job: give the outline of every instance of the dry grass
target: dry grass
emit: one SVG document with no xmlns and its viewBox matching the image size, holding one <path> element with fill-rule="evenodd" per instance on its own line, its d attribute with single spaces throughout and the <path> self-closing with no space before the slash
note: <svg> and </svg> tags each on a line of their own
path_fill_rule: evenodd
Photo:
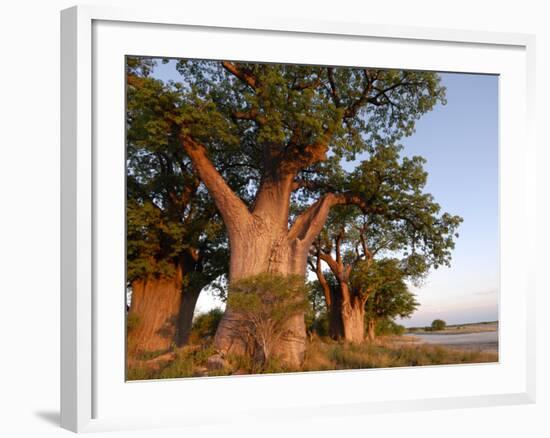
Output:
<svg viewBox="0 0 550 438">
<path fill-rule="evenodd" d="M 498 362 L 498 354 L 491 352 L 461 350 L 438 345 L 414 343 L 409 336 L 380 337 L 375 343 L 346 344 L 324 339 L 314 338 L 308 344 L 304 362 L 300 369 L 291 369 L 285 368 L 275 361 L 271 361 L 267 364 L 258 364 L 249 357 L 232 355 L 225 358 L 227 364 L 224 368 L 208 371 L 206 366 L 208 358 L 215 352 L 211 347 L 198 348 L 188 347 L 177 350 L 170 361 L 162 362 L 152 360 L 146 361 L 129 361 L 127 379 L 133 380 L 230 375 L 275 373 L 299 371 L 318 371 L 417 366 Z"/>
<path fill-rule="evenodd" d="M 431 365 L 476 363 L 493 362 L 498 361 L 498 355 L 494 353 L 475 351 L 466 351 L 435 345 L 417 344 L 396 338 L 385 338 L 374 343 L 352 344 L 345 344 L 322 340 L 316 340 L 309 345 L 303 367 L 305 371 L 334 370 L 399 367 Z"/>
</svg>

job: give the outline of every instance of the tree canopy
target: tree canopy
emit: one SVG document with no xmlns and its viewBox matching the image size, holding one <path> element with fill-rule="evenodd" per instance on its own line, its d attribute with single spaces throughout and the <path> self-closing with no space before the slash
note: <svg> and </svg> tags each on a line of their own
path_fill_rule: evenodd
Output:
<svg viewBox="0 0 550 438">
<path fill-rule="evenodd" d="M 172 276 L 177 265 L 187 264 L 186 283 L 198 282 L 203 286 L 227 271 L 227 248 L 224 226 L 209 195 L 194 173 L 189 159 L 183 151 L 179 142 L 179 125 L 173 121 L 174 107 L 182 96 L 176 85 L 166 84 L 150 75 L 154 62 L 148 59 L 128 57 L 127 66 L 127 110 L 126 115 L 127 145 L 127 278 L 130 283 L 135 279 L 153 275 Z"/>
</svg>

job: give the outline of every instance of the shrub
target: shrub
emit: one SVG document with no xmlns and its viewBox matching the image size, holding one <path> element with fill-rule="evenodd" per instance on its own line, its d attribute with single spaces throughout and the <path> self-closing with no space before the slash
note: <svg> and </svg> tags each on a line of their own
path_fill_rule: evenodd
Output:
<svg viewBox="0 0 550 438">
<path fill-rule="evenodd" d="M 254 348 L 258 346 L 263 356 L 263 363 L 268 365 L 272 356 L 274 347 L 286 331 L 285 327 L 286 323 L 291 317 L 308 309 L 307 290 L 303 277 L 295 275 L 287 276 L 271 273 L 263 273 L 234 282 L 230 287 L 230 292 L 228 298 L 228 304 L 232 309 L 240 314 L 245 322 L 241 335 L 244 340 L 251 339 L 255 342 Z"/>
<path fill-rule="evenodd" d="M 376 329 L 376 335 L 395 335 L 400 336 L 404 334 L 406 330 L 404 326 L 398 324 L 394 321 L 386 318 L 387 319 L 382 319 L 377 322 Z"/>
<path fill-rule="evenodd" d="M 437 319 L 432 322 L 431 327 L 432 331 L 437 331 L 444 330 L 446 327 L 446 323 L 445 321 L 440 319 Z"/>
<path fill-rule="evenodd" d="M 199 314 L 194 318 L 189 340 L 189 344 L 197 344 L 202 343 L 206 340 L 213 338 L 223 315 L 223 310 L 219 308 L 214 308 L 207 312 Z"/>
<path fill-rule="evenodd" d="M 310 316 L 310 318 L 306 318 L 307 329 L 309 333 L 314 333 L 320 337 L 324 337 L 328 336 L 329 328 L 329 321 L 327 312 L 322 312 L 315 316 Z"/>
</svg>

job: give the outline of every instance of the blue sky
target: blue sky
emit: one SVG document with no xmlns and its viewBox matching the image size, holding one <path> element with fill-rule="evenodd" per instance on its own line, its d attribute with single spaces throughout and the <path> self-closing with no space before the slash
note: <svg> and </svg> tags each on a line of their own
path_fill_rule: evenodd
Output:
<svg viewBox="0 0 550 438">
<path fill-rule="evenodd" d="M 422 307 L 409 319 L 402 322 L 406 325 L 426 325 L 436 318 L 441 318 L 450 323 L 472 322 L 498 319 L 499 252 L 498 239 L 498 76 L 489 75 L 459 74 L 440 74 L 447 91 L 447 105 L 439 105 L 417 122 L 416 133 L 404 141 L 405 153 L 409 155 L 417 154 L 427 159 L 426 168 L 429 174 L 426 190 L 432 194 L 445 211 L 462 216 L 464 221 L 459 230 L 460 236 L 457 240 L 450 268 L 441 268 L 432 272 L 421 289 L 414 288 Z"/>
<path fill-rule="evenodd" d="M 440 75 L 447 92 L 447 104 L 437 106 L 417 122 L 415 133 L 402 141 L 405 155 L 420 155 L 427 159 L 426 168 L 429 174 L 426 190 L 433 194 L 443 211 L 459 215 L 465 219 L 459 230 L 460 236 L 457 240 L 450 269 L 443 267 L 431 272 L 422 287 L 412 287 L 421 305 L 411 318 L 400 322 L 407 326 L 418 326 L 429 325 L 433 319 L 440 318 L 450 324 L 494 320 L 498 318 L 498 77 L 490 75 L 447 73 Z M 154 76 L 160 79 L 179 79 L 173 62 L 155 68 Z M 197 311 L 204 311 L 220 303 L 204 292 L 197 303 Z"/>
</svg>

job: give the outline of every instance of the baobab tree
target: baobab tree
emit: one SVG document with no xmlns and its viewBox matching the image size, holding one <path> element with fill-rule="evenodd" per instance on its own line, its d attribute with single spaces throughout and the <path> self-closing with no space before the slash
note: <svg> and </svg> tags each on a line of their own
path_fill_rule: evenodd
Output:
<svg viewBox="0 0 550 438">
<path fill-rule="evenodd" d="M 171 111 L 180 95 L 178 90 L 150 76 L 154 61 L 128 57 L 127 62 L 127 251 L 127 281 L 132 294 L 129 313 L 132 323 L 128 333 L 128 351 L 165 351 L 173 345 L 186 344 L 190 332 L 195 305 L 202 289 L 227 271 L 227 246 L 224 226 L 210 197 L 192 170 L 191 163 L 179 145 L 179 126 L 170 119 Z"/>
<path fill-rule="evenodd" d="M 362 163 L 349 176 L 350 186 L 360 185 L 363 192 L 369 199 L 370 212 L 366 212 L 353 206 L 341 206 L 333 210 L 324 229 L 315 241 L 310 253 L 309 265 L 316 274 L 324 294 L 329 316 L 329 333 L 331 337 L 352 342 L 362 342 L 365 335 L 365 306 L 368 299 L 382 289 L 398 288 L 405 279 L 418 281 L 432 268 L 450 264 L 456 230 L 463 219 L 440 211 L 440 207 L 431 196 L 423 191 L 428 174 L 423 170 L 424 161 L 421 157 L 399 158 L 399 148 L 388 147 L 378 151 Z M 324 261 L 335 281 L 328 281 L 323 270 Z"/>
<path fill-rule="evenodd" d="M 174 119 L 181 127 L 179 138 L 183 149 L 192 162 L 195 171 L 213 199 L 226 227 L 231 251 L 229 274 L 230 282 L 264 272 L 305 276 L 309 248 L 323 227 L 330 209 L 336 205 L 356 204 L 366 212 L 373 208 L 363 192 L 337 185 L 338 175 L 343 172 L 339 162 L 343 159 L 354 159 L 357 153 L 372 151 L 413 132 L 415 121 L 439 102 L 444 102 L 444 89 L 435 73 L 361 68 L 263 64 L 222 61 L 185 61 L 177 63 L 181 76 L 181 98 L 177 105 L 178 113 Z M 289 365 L 298 365 L 303 359 L 306 332 L 303 313 L 288 320 L 286 334 L 274 348 L 274 354 Z M 245 350 L 238 336 L 243 317 L 228 306 L 214 340 L 218 350 L 237 353 Z M 215 161 L 216 153 L 236 158 L 249 178 L 250 203 L 243 199 L 221 172 Z M 297 213 L 291 212 L 291 199 L 297 194 L 308 201 Z"/>
</svg>

